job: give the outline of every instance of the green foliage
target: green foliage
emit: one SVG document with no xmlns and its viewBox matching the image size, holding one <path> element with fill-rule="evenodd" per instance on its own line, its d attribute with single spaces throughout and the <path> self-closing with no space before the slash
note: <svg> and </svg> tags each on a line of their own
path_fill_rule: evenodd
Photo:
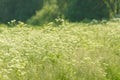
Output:
<svg viewBox="0 0 120 80">
<path fill-rule="evenodd" d="M 45 0 L 44 3 L 43 8 L 36 13 L 37 14 L 33 16 L 33 17 L 28 20 L 28 23 L 35 24 L 42 24 L 47 23 L 52 21 L 59 16 L 65 16 L 63 17 L 71 21 L 79 21 L 83 20 L 87 18 L 88 19 L 99 19 L 99 20 L 103 19 L 107 19 L 112 18 L 117 14 L 119 14 L 119 0 L 118 1 L 110 0 L 111 1 L 107 0 L 94 0 L 96 1 L 92 0 L 71 0 L 73 1 L 67 0 Z"/>
<path fill-rule="evenodd" d="M 115 16 L 120 14 L 120 0 L 87 0 L 23 0 L 25 1 L 19 0 L 0 0 L 0 22 L 7 22 L 11 20 L 16 19 L 17 21 L 21 21 L 25 22 L 26 21 L 31 24 L 42 24 L 50 22 L 57 18 L 59 16 L 64 16 L 64 18 L 69 19 L 71 21 L 79 21 L 87 18 L 90 19 L 98 19 L 109 18 L 113 18 Z"/>
<path fill-rule="evenodd" d="M 44 7 L 36 13 L 36 15 L 32 17 L 32 18 L 27 21 L 27 23 L 35 25 L 44 24 L 54 20 L 56 17 L 57 19 L 58 14 L 59 16 L 58 5 L 57 7 L 56 2 L 52 1 L 47 2 L 49 1 L 47 1 L 44 3 Z"/>
<path fill-rule="evenodd" d="M 14 19 L 22 21 L 25 21 L 33 15 L 35 14 L 36 10 L 42 9 L 41 8 L 43 5 L 43 0 L 23 0 L 25 1 L 21 0 L 0 0 L 0 22 L 7 22 Z"/>
<path fill-rule="evenodd" d="M 65 13 L 66 17 L 72 21 L 78 21 L 82 20 L 86 18 L 91 19 L 97 19 L 108 18 L 109 17 L 109 13 L 107 8 L 103 1 L 101 0 L 94 0 L 96 1 L 92 0 L 74 0 L 70 2 L 66 13 L 66 15 Z"/>
<path fill-rule="evenodd" d="M 120 0 L 103 0 L 103 1 L 105 4 L 109 12 L 109 17 L 111 17 L 111 18 L 115 16 L 116 14 L 120 14 Z"/>
<path fill-rule="evenodd" d="M 67 11 L 69 3 L 72 1 L 69 0 L 57 0 L 57 4 L 61 15 L 61 17 L 63 13 L 64 15 L 66 11 Z"/>
<path fill-rule="evenodd" d="M 68 4 L 68 6 L 66 10 L 67 10 L 65 13 L 66 18 L 70 19 L 72 21 L 78 21 L 82 20 L 86 18 L 91 19 L 95 19 L 112 18 L 116 16 L 114 15 L 120 14 L 120 0 L 94 0 L 96 1 L 92 0 L 72 0 L 74 1 L 69 1 Z"/>
<path fill-rule="evenodd" d="M 19 27 L 8 28 L 6 25 L 0 25 L 0 80 L 120 80 L 120 44 L 120 25 L 119 20 L 115 20 L 107 21 L 106 24 L 102 24 L 98 23 L 96 24 L 97 21 L 93 20 L 93 24 L 89 23 L 73 23 L 65 24 L 59 27 L 54 27 L 53 25 L 47 24 L 43 27 Z M 9 23 L 13 24 L 14 23 L 18 23 L 14 20 L 13 20 Z M 61 23 L 61 18 L 58 18 L 58 22 L 60 21 Z"/>
<path fill-rule="evenodd" d="M 64 14 L 65 14 L 68 8 L 69 0 L 45 0 L 44 3 L 43 8 L 41 10 L 37 11 L 35 15 L 34 14 L 32 18 L 31 16 L 30 20 L 29 18 L 27 22 L 29 24 L 38 25 L 42 25 L 46 23 L 52 22 L 56 22 L 56 19 L 59 17 L 65 18 Z"/>
</svg>

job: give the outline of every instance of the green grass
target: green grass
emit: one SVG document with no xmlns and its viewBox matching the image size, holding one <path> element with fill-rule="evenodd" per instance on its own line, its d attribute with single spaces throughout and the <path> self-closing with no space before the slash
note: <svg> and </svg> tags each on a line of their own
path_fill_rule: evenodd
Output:
<svg viewBox="0 0 120 80">
<path fill-rule="evenodd" d="M 31 27 L 29 26 L 23 27 L 19 25 L 15 27 L 10 28 L 4 25 L 0 25 L 0 76 L 0 80 L 120 80 L 120 23 L 115 21 L 110 21 L 106 23 L 100 23 L 96 24 L 92 23 L 70 23 L 59 25 L 59 27 L 56 26 L 58 25 L 53 25 L 52 23 L 45 25 L 42 27 Z"/>
</svg>

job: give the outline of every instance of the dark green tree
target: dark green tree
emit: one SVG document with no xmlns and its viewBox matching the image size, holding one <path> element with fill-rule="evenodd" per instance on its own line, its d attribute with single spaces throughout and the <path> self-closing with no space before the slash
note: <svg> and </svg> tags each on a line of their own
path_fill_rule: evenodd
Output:
<svg viewBox="0 0 120 80">
<path fill-rule="evenodd" d="M 35 14 L 36 10 L 38 10 L 42 8 L 43 4 L 43 0 L 0 0 L 0 21 L 3 22 L 7 22 L 13 19 L 24 21 L 25 21 L 33 15 Z"/>
<path fill-rule="evenodd" d="M 102 0 L 74 0 L 70 2 L 66 13 L 65 16 L 72 21 L 78 21 L 82 20 L 86 18 L 93 19 L 97 19 L 108 18 L 109 16 L 108 17 L 109 13 L 108 10 L 106 6 Z"/>
<path fill-rule="evenodd" d="M 26 20 L 31 23 L 34 24 L 42 24 L 46 22 L 49 22 L 53 20 L 59 16 L 63 16 L 71 21 L 78 21 L 82 20 L 86 18 L 91 19 L 95 19 L 110 18 L 114 17 L 116 14 L 120 14 L 120 0 L 23 0 L 0 0 L 0 22 L 7 22 L 13 19 L 20 20 L 25 22 Z"/>
<path fill-rule="evenodd" d="M 105 4 L 109 12 L 109 17 L 111 18 L 115 16 L 116 14 L 120 14 L 120 0 L 103 0 L 103 1 Z"/>
</svg>

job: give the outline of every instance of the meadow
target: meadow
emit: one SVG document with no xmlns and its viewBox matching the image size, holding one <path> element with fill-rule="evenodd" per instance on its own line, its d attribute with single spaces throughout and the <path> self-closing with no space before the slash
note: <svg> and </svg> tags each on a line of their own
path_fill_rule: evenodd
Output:
<svg viewBox="0 0 120 80">
<path fill-rule="evenodd" d="M 77 23 L 71 23 L 63 21 L 64 22 L 58 23 L 54 23 L 52 22 L 42 26 L 34 26 L 25 24 L 21 22 L 18 23 L 10 22 L 11 27 L 6 26 L 8 25 L 1 24 L 0 27 L 0 80 L 120 80 L 120 20 L 103 21 L 99 22 L 95 21 L 88 23 L 81 22 Z"/>
</svg>

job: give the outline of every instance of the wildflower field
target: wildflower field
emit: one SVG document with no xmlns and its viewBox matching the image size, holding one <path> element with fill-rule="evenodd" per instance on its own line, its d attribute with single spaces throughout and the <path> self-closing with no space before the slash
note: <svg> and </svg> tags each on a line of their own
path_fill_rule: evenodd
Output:
<svg viewBox="0 0 120 80">
<path fill-rule="evenodd" d="M 68 23 L 55 25 L 54 23 L 50 23 L 43 26 L 42 27 L 38 26 L 34 26 L 22 24 L 15 25 L 11 27 L 9 27 L 5 25 L 0 24 L 0 80 L 120 80 L 120 21 L 116 21 L 112 20 L 114 21 L 109 21 L 104 23 L 104 21 L 100 23 L 93 22 L 89 23 Z"/>
</svg>

